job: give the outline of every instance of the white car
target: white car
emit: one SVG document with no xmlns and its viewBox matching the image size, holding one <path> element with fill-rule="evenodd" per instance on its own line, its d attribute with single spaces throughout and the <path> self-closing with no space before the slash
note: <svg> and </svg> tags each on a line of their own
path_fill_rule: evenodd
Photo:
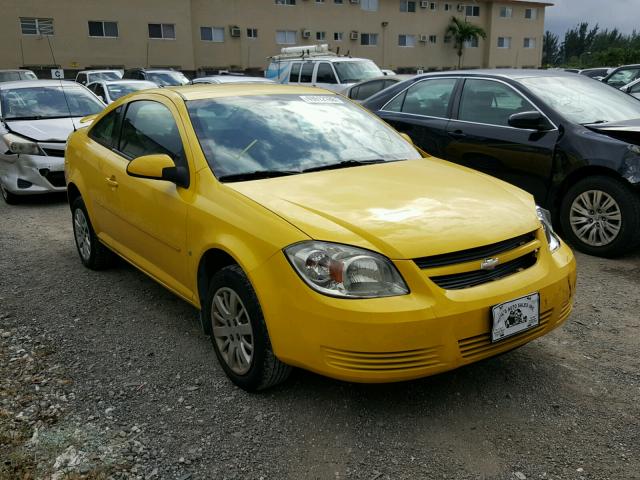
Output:
<svg viewBox="0 0 640 480">
<path fill-rule="evenodd" d="M 263 77 L 258 77 L 239 75 L 215 75 L 211 76 L 208 76 L 196 78 L 192 80 L 191 84 L 215 84 L 238 83 L 275 83 L 274 81 Z"/>
<path fill-rule="evenodd" d="M 278 83 L 285 84 L 307 86 L 315 86 L 341 93 L 354 84 L 366 80 L 384 75 L 378 66 L 371 60 L 363 58 L 354 58 L 338 55 L 328 50 L 327 44 L 313 46 L 281 48 L 281 54 L 271 57 L 271 61 L 265 73 L 265 77 Z"/>
<path fill-rule="evenodd" d="M 119 70 L 85 70 L 77 73 L 75 81 L 84 85 L 87 85 L 97 81 L 101 81 L 118 80 L 123 77 L 123 72 Z"/>
<path fill-rule="evenodd" d="M 636 98 L 640 99 L 640 79 L 638 79 L 620 88 L 620 90 L 633 96 Z"/>
<path fill-rule="evenodd" d="M 0 191 L 5 201 L 10 204 L 18 202 L 21 196 L 54 192 L 64 192 L 66 188 L 64 173 L 64 154 L 67 138 L 71 132 L 80 127 L 80 118 L 101 112 L 105 105 L 85 87 L 75 82 L 55 80 L 24 80 L 24 81 L 0 83 Z"/>
<path fill-rule="evenodd" d="M 151 81 L 135 80 L 115 80 L 113 81 L 100 81 L 92 83 L 86 86 L 90 90 L 104 102 L 108 105 L 119 98 L 135 91 L 158 88 L 158 85 Z"/>
</svg>

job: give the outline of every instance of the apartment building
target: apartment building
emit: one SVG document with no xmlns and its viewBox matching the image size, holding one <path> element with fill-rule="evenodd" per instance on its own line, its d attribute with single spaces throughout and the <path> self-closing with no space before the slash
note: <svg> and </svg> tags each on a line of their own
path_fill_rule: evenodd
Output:
<svg viewBox="0 0 640 480">
<path fill-rule="evenodd" d="M 520 0 L 158 0 L 4 0 L 0 26 L 0 68 L 24 68 L 44 69 L 56 66 L 63 68 L 68 76 L 78 69 L 104 67 L 172 67 L 187 71 L 210 72 L 220 69 L 265 69 L 268 56 L 276 54 L 285 46 L 325 43 L 342 54 L 370 58 L 383 67 L 395 69 L 448 69 L 456 67 L 458 60 L 451 38 L 445 33 L 453 15 L 481 26 L 487 32 L 487 38 L 466 45 L 462 62 L 465 68 L 496 67 L 538 67 L 541 62 L 545 7 L 550 3 Z"/>
</svg>

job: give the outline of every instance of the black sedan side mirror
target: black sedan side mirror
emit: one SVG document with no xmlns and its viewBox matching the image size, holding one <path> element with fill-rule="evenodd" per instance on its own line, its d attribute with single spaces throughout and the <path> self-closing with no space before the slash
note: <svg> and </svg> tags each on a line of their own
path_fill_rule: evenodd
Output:
<svg viewBox="0 0 640 480">
<path fill-rule="evenodd" d="M 541 131 L 550 129 L 551 126 L 548 120 L 538 111 L 525 111 L 527 112 L 516 113 L 511 115 L 508 120 L 509 126 L 522 129 L 529 129 Z"/>
</svg>

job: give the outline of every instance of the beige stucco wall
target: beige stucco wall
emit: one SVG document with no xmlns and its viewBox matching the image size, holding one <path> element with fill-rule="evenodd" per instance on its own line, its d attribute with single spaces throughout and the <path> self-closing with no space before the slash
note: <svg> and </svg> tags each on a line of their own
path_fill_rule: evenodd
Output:
<svg viewBox="0 0 640 480">
<path fill-rule="evenodd" d="M 319 4 L 314 0 L 298 0 L 295 6 L 276 5 L 272 0 L 3 0 L 3 13 L 0 17 L 0 68 L 13 68 L 25 65 L 50 65 L 58 62 L 64 69 L 82 68 L 99 65 L 136 66 L 173 66 L 188 70 L 210 67 L 264 68 L 270 55 L 278 53 L 282 45 L 276 45 L 276 30 L 297 30 L 299 45 L 318 43 L 315 36 L 317 31 L 326 31 L 326 42 L 333 49 L 339 46 L 342 53 L 371 58 L 382 67 L 451 68 L 458 64 L 453 45 L 444 43 L 444 35 L 452 15 L 463 17 L 455 7 L 462 2 L 437 0 L 438 11 L 418 7 L 415 13 L 400 13 L 400 0 L 379 0 L 380 7 L 377 12 L 363 11 L 360 6 L 347 0 L 340 6 L 329 0 Z M 544 8 L 539 6 L 537 20 L 524 20 L 524 6 L 509 2 L 513 9 L 513 18 L 505 19 L 498 18 L 500 2 L 480 0 L 481 16 L 467 19 L 482 26 L 488 33 L 487 39 L 480 41 L 479 47 L 465 49 L 463 67 L 524 66 L 539 65 L 544 27 Z M 51 40 L 57 62 L 52 59 L 46 38 L 21 35 L 19 17 L 46 17 L 55 19 L 55 34 Z M 88 20 L 118 21 L 119 38 L 90 38 L 88 32 Z M 147 23 L 151 23 L 175 23 L 176 40 L 148 39 Z M 437 35 L 437 44 L 417 42 L 415 47 L 398 47 L 399 34 Z M 225 39 L 222 44 L 200 40 L 200 26 L 224 27 Z M 348 40 L 350 31 L 379 34 L 377 46 L 362 46 L 359 41 Z M 509 36 L 513 38 L 511 49 L 497 49 L 498 36 Z M 536 37 L 536 49 L 523 49 L 523 37 Z M 241 38 L 231 38 L 228 27 L 236 25 L 242 29 Z M 258 28 L 258 39 L 251 39 L 246 37 L 246 28 Z M 312 38 L 305 41 L 300 33 L 305 28 L 312 32 Z M 343 32 L 343 42 L 334 42 L 333 32 Z M 453 12 L 444 12 L 444 3 L 453 4 Z"/>
</svg>

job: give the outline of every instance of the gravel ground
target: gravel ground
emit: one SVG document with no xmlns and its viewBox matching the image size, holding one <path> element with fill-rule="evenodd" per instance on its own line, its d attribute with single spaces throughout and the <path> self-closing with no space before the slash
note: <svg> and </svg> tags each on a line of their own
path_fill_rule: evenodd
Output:
<svg viewBox="0 0 640 480">
<path fill-rule="evenodd" d="M 35 199 L 14 208 L 0 204 L 0 479 L 103 479 L 421 479 L 640 479 L 640 357 L 640 252 L 618 260 L 605 260 L 579 255 L 579 286 L 576 309 L 564 327 L 511 353 L 442 375 L 408 383 L 384 385 L 347 384 L 298 370 L 286 384 L 260 394 L 248 394 L 231 385 L 217 363 L 210 342 L 199 330 L 196 311 L 126 263 L 106 272 L 92 272 L 81 266 L 73 243 L 69 209 L 61 197 Z"/>
</svg>

